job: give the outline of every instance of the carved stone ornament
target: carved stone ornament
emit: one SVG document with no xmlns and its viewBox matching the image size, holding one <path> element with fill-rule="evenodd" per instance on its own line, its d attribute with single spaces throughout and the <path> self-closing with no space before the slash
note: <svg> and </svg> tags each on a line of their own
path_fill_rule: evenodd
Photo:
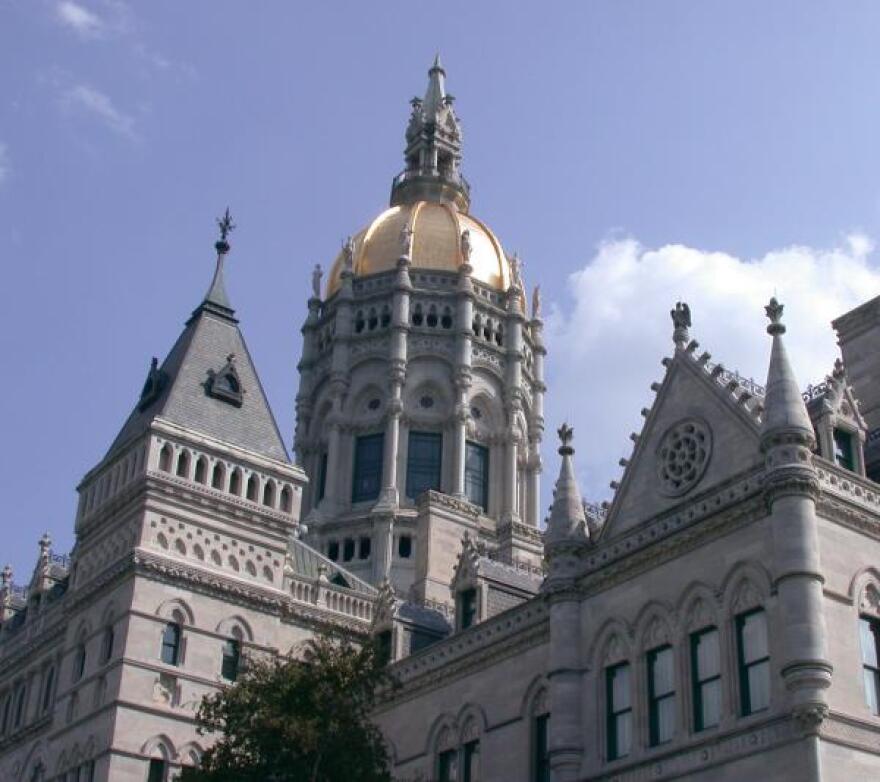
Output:
<svg viewBox="0 0 880 782">
<path fill-rule="evenodd" d="M 242 405 L 244 391 L 235 364 L 235 354 L 228 354 L 225 365 L 218 371 L 208 370 L 208 379 L 205 384 L 206 393 L 210 396 L 238 407 Z"/>
<path fill-rule="evenodd" d="M 153 356 L 147 378 L 142 389 L 138 404 L 138 409 L 142 411 L 150 405 L 157 399 L 163 388 L 165 383 L 165 373 L 158 368 L 158 359 Z"/>
<path fill-rule="evenodd" d="M 712 440 L 711 431 L 707 424 L 697 419 L 685 419 L 671 427 L 664 436 L 657 451 L 657 473 L 660 483 L 660 492 L 668 496 L 680 496 L 694 488 L 703 476 L 708 465 L 712 450 Z"/>
</svg>

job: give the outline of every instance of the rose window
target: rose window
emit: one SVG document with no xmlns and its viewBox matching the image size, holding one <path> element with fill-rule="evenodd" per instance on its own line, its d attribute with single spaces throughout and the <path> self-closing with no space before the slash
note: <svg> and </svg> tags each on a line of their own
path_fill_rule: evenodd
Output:
<svg viewBox="0 0 880 782">
<path fill-rule="evenodd" d="M 670 495 L 679 495 L 688 491 L 701 479 L 708 463 L 711 452 L 711 432 L 706 424 L 698 420 L 688 419 L 673 426 L 665 435 L 658 450 L 658 473 L 663 493 Z"/>
</svg>

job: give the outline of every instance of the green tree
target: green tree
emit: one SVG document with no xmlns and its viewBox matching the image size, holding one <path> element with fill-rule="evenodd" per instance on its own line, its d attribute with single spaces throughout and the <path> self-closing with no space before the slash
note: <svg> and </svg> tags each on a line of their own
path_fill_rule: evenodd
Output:
<svg viewBox="0 0 880 782">
<path fill-rule="evenodd" d="M 360 647 L 341 637 L 321 636 L 307 642 L 301 654 L 265 660 L 251 660 L 235 684 L 204 699 L 198 710 L 199 733 L 217 736 L 217 741 L 204 754 L 200 769 L 185 768 L 183 782 L 390 782 L 388 755 L 380 733 L 369 719 L 378 688 L 392 684 L 377 647 L 369 643 Z"/>
</svg>

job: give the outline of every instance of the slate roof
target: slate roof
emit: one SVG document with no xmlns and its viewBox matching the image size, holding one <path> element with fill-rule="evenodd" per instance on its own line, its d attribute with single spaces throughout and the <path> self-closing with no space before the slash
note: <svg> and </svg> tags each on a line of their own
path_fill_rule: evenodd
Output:
<svg viewBox="0 0 880 782">
<path fill-rule="evenodd" d="M 145 432 L 156 417 L 273 459 L 289 462 L 289 457 L 227 296 L 223 282 L 223 256 L 219 255 L 215 276 L 205 298 L 187 322 L 183 331 L 159 369 L 161 381 L 159 394 L 141 409 L 139 400 L 108 451 L 107 458 Z M 210 371 L 217 372 L 223 368 L 230 353 L 235 356 L 235 365 L 244 392 L 241 407 L 206 394 L 206 384 Z"/>
<path fill-rule="evenodd" d="M 480 560 L 479 570 L 482 577 L 532 594 L 537 594 L 540 589 L 543 579 L 536 574 L 525 569 L 483 556 Z"/>
</svg>

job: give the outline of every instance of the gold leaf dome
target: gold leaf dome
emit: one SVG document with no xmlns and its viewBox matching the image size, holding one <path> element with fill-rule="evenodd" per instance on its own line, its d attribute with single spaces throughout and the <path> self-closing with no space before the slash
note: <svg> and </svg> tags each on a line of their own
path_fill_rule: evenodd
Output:
<svg viewBox="0 0 880 782">
<path fill-rule="evenodd" d="M 393 270 L 401 253 L 401 233 L 408 226 L 412 231 L 411 270 L 457 272 L 462 263 L 461 246 L 461 234 L 468 229 L 472 248 L 470 260 L 473 278 L 499 291 L 506 291 L 512 282 L 510 265 L 498 239 L 486 225 L 474 217 L 459 210 L 454 204 L 422 200 L 393 206 L 382 213 L 367 227 L 354 235 L 354 251 L 353 268 L 356 278 Z M 344 265 L 344 252 L 340 252 L 335 260 L 328 276 L 326 296 L 331 297 L 340 287 L 340 275 Z"/>
</svg>

